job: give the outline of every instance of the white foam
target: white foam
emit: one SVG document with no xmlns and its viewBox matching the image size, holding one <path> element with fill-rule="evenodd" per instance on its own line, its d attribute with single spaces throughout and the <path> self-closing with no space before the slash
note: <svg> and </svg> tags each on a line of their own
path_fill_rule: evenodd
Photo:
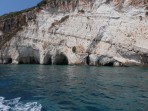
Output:
<svg viewBox="0 0 148 111">
<path fill-rule="evenodd" d="M 41 111 L 42 105 L 36 102 L 29 102 L 25 104 L 20 101 L 21 98 L 20 97 L 9 100 L 5 100 L 5 98 L 4 97 L 0 97 L 0 111 Z"/>
</svg>

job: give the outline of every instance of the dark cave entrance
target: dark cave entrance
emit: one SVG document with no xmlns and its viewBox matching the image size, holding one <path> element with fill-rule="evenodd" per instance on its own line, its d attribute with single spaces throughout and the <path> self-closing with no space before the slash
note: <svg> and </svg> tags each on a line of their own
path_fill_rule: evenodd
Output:
<svg viewBox="0 0 148 111">
<path fill-rule="evenodd" d="M 45 62 L 42 64 L 47 65 L 51 65 L 52 64 L 52 60 L 51 57 L 47 57 Z"/>
<path fill-rule="evenodd" d="M 113 66 L 115 64 L 113 62 L 109 62 L 109 63 L 104 64 L 104 66 Z"/>
<path fill-rule="evenodd" d="M 19 64 L 39 64 L 38 58 L 37 60 L 35 57 L 21 57 L 19 60 Z"/>
<path fill-rule="evenodd" d="M 88 55 L 86 58 L 86 64 L 89 65 L 90 63 L 90 57 Z"/>
<path fill-rule="evenodd" d="M 68 58 L 63 54 L 59 54 L 55 56 L 55 60 L 53 64 L 58 65 L 68 65 Z"/>
<path fill-rule="evenodd" d="M 12 62 L 12 58 L 7 58 L 3 59 L 3 64 L 11 64 Z"/>
</svg>

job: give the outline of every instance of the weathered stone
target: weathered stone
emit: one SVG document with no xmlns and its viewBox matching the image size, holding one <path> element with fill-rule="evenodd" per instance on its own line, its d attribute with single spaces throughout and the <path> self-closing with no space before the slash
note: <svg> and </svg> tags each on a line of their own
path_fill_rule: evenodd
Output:
<svg viewBox="0 0 148 111">
<path fill-rule="evenodd" d="M 114 65 L 114 61 L 116 61 L 112 58 L 107 57 L 103 56 L 100 56 L 98 62 L 99 65 L 108 66 L 113 66 Z"/>
<path fill-rule="evenodd" d="M 114 63 L 113 61 L 113 66 L 117 67 L 124 66 L 119 62 L 115 61 Z"/>
<path fill-rule="evenodd" d="M 0 59 L 7 58 L 12 58 L 12 63 L 23 63 L 58 64 L 72 64 L 95 65 L 120 66 L 123 64 L 126 65 L 147 65 L 148 63 L 147 59 L 148 51 L 148 27 L 146 7 L 147 1 L 145 0 L 140 1 L 138 0 L 132 1 L 134 0 L 64 0 L 63 2 L 60 0 L 50 0 L 50 2 L 44 3 L 33 9 L 27 12 L 21 13 L 19 15 L 3 19 L 2 21 L 0 18 L 0 49 L 1 55 Z M 4 63 L 9 63 L 8 60 L 4 60 Z"/>
<path fill-rule="evenodd" d="M 90 56 L 89 54 L 90 61 L 89 65 L 98 65 L 99 57 L 98 55 L 92 54 Z"/>
</svg>

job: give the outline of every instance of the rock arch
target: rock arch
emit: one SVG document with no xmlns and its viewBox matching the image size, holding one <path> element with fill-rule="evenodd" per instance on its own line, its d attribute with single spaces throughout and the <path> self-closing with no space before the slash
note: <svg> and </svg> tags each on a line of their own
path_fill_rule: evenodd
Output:
<svg viewBox="0 0 148 111">
<path fill-rule="evenodd" d="M 113 66 L 114 65 L 114 61 L 115 61 L 113 58 L 102 55 L 103 56 L 100 56 L 98 61 L 98 65 L 105 66 Z"/>
<path fill-rule="evenodd" d="M 52 64 L 52 60 L 50 55 L 48 55 L 44 58 L 43 63 L 45 65 L 51 65 Z"/>
<path fill-rule="evenodd" d="M 11 64 L 12 62 L 12 58 L 3 58 L 2 62 L 3 60 L 3 64 Z"/>
<path fill-rule="evenodd" d="M 67 56 L 62 53 L 60 54 L 58 54 L 54 57 L 53 64 L 58 65 L 68 65 L 68 60 Z"/>
<path fill-rule="evenodd" d="M 28 57 L 30 56 L 26 57 L 20 57 L 19 60 L 19 64 L 39 64 L 39 60 L 38 59 L 34 57 Z"/>
<path fill-rule="evenodd" d="M 20 64 L 39 64 L 40 62 L 40 55 L 39 50 L 36 50 L 31 47 L 21 47 L 19 51 L 18 62 Z"/>
</svg>

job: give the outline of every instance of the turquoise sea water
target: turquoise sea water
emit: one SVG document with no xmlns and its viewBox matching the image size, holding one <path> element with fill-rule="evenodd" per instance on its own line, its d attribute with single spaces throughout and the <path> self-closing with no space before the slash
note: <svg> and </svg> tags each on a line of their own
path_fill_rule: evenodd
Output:
<svg viewBox="0 0 148 111">
<path fill-rule="evenodd" d="M 43 65 L 0 65 L 0 111 L 148 111 L 148 68 L 136 67 L 103 67 L 81 66 L 65 66 Z"/>
</svg>

